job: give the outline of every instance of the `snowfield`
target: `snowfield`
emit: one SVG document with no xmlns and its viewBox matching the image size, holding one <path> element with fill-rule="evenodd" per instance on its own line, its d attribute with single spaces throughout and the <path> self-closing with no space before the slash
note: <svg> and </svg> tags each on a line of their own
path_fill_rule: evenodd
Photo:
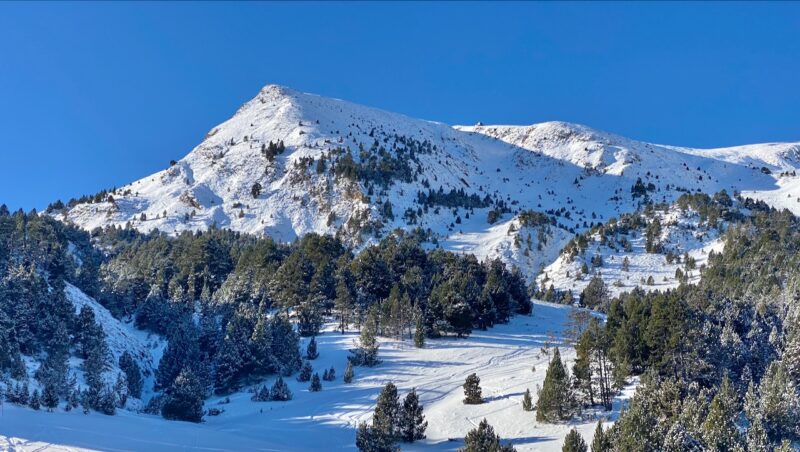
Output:
<svg viewBox="0 0 800 452">
<path fill-rule="evenodd" d="M 225 398 L 215 397 L 206 401 L 206 407 L 224 408 L 224 414 L 206 418 L 203 424 L 168 421 L 158 417 L 121 410 L 115 417 L 92 413 L 85 415 L 78 410 L 68 413 L 58 410 L 54 414 L 5 404 L 0 421 L 0 448 L 21 451 L 46 450 L 214 450 L 309 451 L 354 449 L 355 429 L 359 421 L 369 421 L 378 392 L 389 380 L 397 385 L 401 398 L 413 387 L 417 388 L 429 425 L 426 440 L 409 445 L 401 444 L 404 450 L 454 450 L 463 445 L 463 437 L 485 417 L 501 436 L 522 451 L 559 451 L 566 433 L 575 425 L 589 442 L 599 417 L 611 423 L 617 417 L 623 401 L 632 395 L 634 384 L 615 400 L 612 412 L 584 411 L 584 420 L 562 424 L 542 424 L 535 422 L 535 412 L 524 412 L 521 406 L 522 394 L 529 387 L 535 399 L 536 386 L 542 384 L 549 359 L 542 347 L 559 346 L 570 368 L 575 352 L 564 342 L 563 329 L 570 307 L 537 302 L 532 316 L 517 316 L 508 325 L 500 325 L 487 331 L 476 331 L 467 339 L 448 338 L 428 341 L 424 349 L 415 349 L 410 342 L 382 338 L 380 353 L 383 363 L 373 368 L 355 368 L 355 381 L 348 385 L 341 382 L 347 353 L 357 335 L 351 331 L 343 335 L 329 328 L 318 339 L 320 357 L 312 362 L 315 372 L 334 367 L 337 375 L 336 382 L 323 382 L 323 390 L 315 394 L 307 390 L 308 384 L 286 379 L 295 397 L 289 402 L 252 402 L 247 391 L 230 395 L 230 403 L 221 403 Z M 462 386 L 467 375 L 474 372 L 480 377 L 485 404 L 464 406 Z"/>
</svg>

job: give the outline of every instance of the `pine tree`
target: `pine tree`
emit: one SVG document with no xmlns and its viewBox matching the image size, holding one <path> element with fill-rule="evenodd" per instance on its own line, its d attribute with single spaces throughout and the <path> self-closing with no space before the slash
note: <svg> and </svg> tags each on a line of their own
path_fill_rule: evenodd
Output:
<svg viewBox="0 0 800 452">
<path fill-rule="evenodd" d="M 468 432 L 465 438 L 463 447 L 459 452 L 511 452 L 516 449 L 509 445 L 501 445 L 500 438 L 495 432 L 492 426 L 488 424 L 488 421 L 484 418 L 475 429 Z"/>
<path fill-rule="evenodd" d="M 317 350 L 317 344 L 315 338 L 315 336 L 313 336 L 308 344 L 306 352 L 306 359 L 311 360 L 312 360 L 316 359 L 319 355 L 318 351 Z"/>
<path fill-rule="evenodd" d="M 399 428 L 400 438 L 406 442 L 412 442 L 425 438 L 425 431 L 428 424 L 423 414 L 423 407 L 420 402 L 414 387 L 411 392 L 407 394 L 404 400 L 400 411 Z"/>
<path fill-rule="evenodd" d="M 180 372 L 166 393 L 166 400 L 162 409 L 162 416 L 167 419 L 174 420 L 181 420 L 199 423 L 202 419 L 203 413 L 203 390 L 200 382 L 192 371 L 187 368 Z"/>
<path fill-rule="evenodd" d="M 587 452 L 587 445 L 582 437 L 574 427 L 570 432 L 566 435 L 564 443 L 562 447 L 562 452 Z"/>
<path fill-rule="evenodd" d="M 334 381 L 335 379 L 335 370 L 332 365 L 331 368 L 325 372 L 325 374 L 323 380 L 328 381 Z"/>
<path fill-rule="evenodd" d="M 287 401 L 292 399 L 292 394 L 288 386 L 284 381 L 282 377 L 279 377 L 273 385 L 270 391 L 270 400 L 275 401 Z"/>
<path fill-rule="evenodd" d="M 480 378 L 474 373 L 468 376 L 463 386 L 465 397 L 463 400 L 463 404 L 482 404 L 483 402 L 480 385 Z"/>
<path fill-rule="evenodd" d="M 750 426 L 747 430 L 747 450 L 757 452 L 769 452 L 772 447 L 768 436 L 760 416 L 758 416 L 750 422 Z"/>
<path fill-rule="evenodd" d="M 415 330 L 414 335 L 414 344 L 416 348 L 423 348 L 425 345 L 425 341 L 424 328 L 421 314 L 417 318 Z"/>
<path fill-rule="evenodd" d="M 591 452 L 610 452 L 612 449 L 611 442 L 607 432 L 603 428 L 602 421 L 598 421 L 597 426 L 595 430 L 594 435 L 591 446 Z"/>
<path fill-rule="evenodd" d="M 533 405 L 531 396 L 530 391 L 531 390 L 527 389 L 523 395 L 523 399 L 522 404 L 523 410 L 527 412 L 532 411 L 533 411 Z"/>
<path fill-rule="evenodd" d="M 121 371 L 125 373 L 128 393 L 131 397 L 140 398 L 143 387 L 143 378 L 138 364 L 131 354 L 127 350 L 119 357 L 119 367 Z"/>
<path fill-rule="evenodd" d="M 356 349 L 352 350 L 349 358 L 355 365 L 359 365 L 371 367 L 379 363 L 378 354 L 379 346 L 376 338 L 377 332 L 377 312 L 371 311 L 363 325 Z"/>
<path fill-rule="evenodd" d="M 390 438 L 394 438 L 398 435 L 399 427 L 400 405 L 398 392 L 396 386 L 390 382 L 385 385 L 377 399 L 376 406 L 373 417 L 373 428 L 378 430 Z"/>
<path fill-rule="evenodd" d="M 571 414 L 572 405 L 569 384 L 569 377 L 561 360 L 559 348 L 556 348 L 546 373 L 542 388 L 538 393 L 537 410 L 536 420 L 540 422 L 554 422 L 567 419 Z"/>
<path fill-rule="evenodd" d="M 49 382 L 45 384 L 42 394 L 42 405 L 46 407 L 47 411 L 51 411 L 58 406 L 59 400 L 58 390 L 53 382 Z"/>
<path fill-rule="evenodd" d="M 256 401 L 262 402 L 269 401 L 271 396 L 269 388 L 265 385 L 261 385 L 261 386 L 257 388 L 251 397 L 251 400 Z"/>
<path fill-rule="evenodd" d="M 343 379 L 344 383 L 348 384 L 352 382 L 354 377 L 354 374 L 352 362 L 348 360 L 345 371 L 343 377 Z"/>
<path fill-rule="evenodd" d="M 40 408 L 40 398 L 39 391 L 35 389 L 34 390 L 29 399 L 28 404 L 31 408 L 35 410 L 39 410 Z"/>
<path fill-rule="evenodd" d="M 359 424 L 356 435 L 356 446 L 360 452 L 395 452 L 400 450 L 394 443 L 393 438 L 385 434 L 381 431 L 363 422 Z"/>
<path fill-rule="evenodd" d="M 322 390 L 322 387 L 319 375 L 318 373 L 314 373 L 311 379 L 311 383 L 309 387 L 309 391 L 313 392 L 317 392 Z"/>
<path fill-rule="evenodd" d="M 738 414 L 737 397 L 735 392 L 731 385 L 727 375 L 725 375 L 718 391 L 711 403 L 708 414 L 705 421 L 702 426 L 703 439 L 708 446 L 716 450 L 723 450 L 721 451 L 733 450 L 735 445 L 739 444 L 739 432 L 735 424 L 735 418 Z"/>
<path fill-rule="evenodd" d="M 306 382 L 310 381 L 313 371 L 311 364 L 305 360 L 296 379 L 299 382 Z"/>
</svg>

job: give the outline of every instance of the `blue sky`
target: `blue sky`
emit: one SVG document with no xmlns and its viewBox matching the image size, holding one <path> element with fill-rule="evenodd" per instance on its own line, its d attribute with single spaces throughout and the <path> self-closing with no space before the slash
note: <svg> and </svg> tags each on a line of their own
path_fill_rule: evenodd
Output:
<svg viewBox="0 0 800 452">
<path fill-rule="evenodd" d="M 571 121 L 651 142 L 708 147 L 770 141 L 800 141 L 800 4 L 782 3 L 390 3 L 88 3 L 0 3 L 0 201 L 12 208 L 41 208 L 53 201 L 118 186 L 164 168 L 170 160 L 182 157 L 216 124 L 226 119 L 267 82 L 453 124 L 490 123 L 525 124 L 551 120 Z"/>
</svg>

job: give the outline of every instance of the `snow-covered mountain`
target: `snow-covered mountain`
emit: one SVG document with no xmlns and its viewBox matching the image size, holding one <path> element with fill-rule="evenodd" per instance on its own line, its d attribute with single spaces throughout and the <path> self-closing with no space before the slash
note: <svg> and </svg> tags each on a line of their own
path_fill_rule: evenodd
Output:
<svg viewBox="0 0 800 452">
<path fill-rule="evenodd" d="M 671 202 L 685 192 L 736 192 L 800 213 L 800 181 L 794 173 L 800 162 L 800 143 L 775 143 L 706 150 L 643 143 L 575 124 L 551 122 L 527 126 L 448 126 L 269 84 L 226 121 L 211 130 L 197 147 L 167 168 L 97 198 L 97 202 L 73 203 L 56 216 L 85 228 L 131 223 L 136 229 L 176 232 L 209 228 L 213 225 L 288 241 L 310 232 L 337 234 L 358 246 L 375 240 L 395 228 L 423 228 L 445 248 L 475 253 L 479 258 L 498 257 L 522 267 L 531 277 L 554 260 L 565 243 L 575 234 L 618 215 L 636 210 L 644 201 Z M 520 213 L 545 212 L 546 218 L 520 230 Z"/>
</svg>

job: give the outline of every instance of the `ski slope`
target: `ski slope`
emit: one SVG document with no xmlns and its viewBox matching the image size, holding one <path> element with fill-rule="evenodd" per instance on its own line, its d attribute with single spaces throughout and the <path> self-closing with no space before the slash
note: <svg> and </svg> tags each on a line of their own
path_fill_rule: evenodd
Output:
<svg viewBox="0 0 800 452">
<path fill-rule="evenodd" d="M 312 393 L 307 390 L 308 384 L 287 379 L 295 398 L 287 402 L 252 402 L 248 392 L 232 394 L 229 403 L 219 404 L 224 399 L 217 396 L 206 401 L 206 407 L 224 408 L 222 416 L 206 417 L 203 424 L 176 422 L 123 410 L 111 417 L 95 413 L 85 415 L 78 410 L 68 413 L 61 411 L 50 413 L 6 405 L 0 417 L 0 448 L 23 451 L 44 450 L 125 450 L 172 451 L 239 450 L 284 451 L 354 450 L 355 429 L 359 421 L 369 421 L 378 392 L 389 380 L 397 385 L 401 398 L 413 387 L 417 388 L 428 422 L 427 439 L 410 445 L 402 444 L 403 450 L 454 450 L 463 445 L 463 437 L 485 417 L 501 436 L 522 451 L 559 451 L 565 435 L 573 425 L 590 441 L 598 415 L 612 421 L 617 417 L 623 400 L 631 395 L 634 384 L 615 400 L 613 412 L 584 412 L 584 420 L 562 424 L 542 424 L 535 422 L 535 412 L 524 412 L 521 407 L 522 394 L 529 387 L 535 398 L 536 386 L 542 384 L 549 357 L 541 349 L 547 344 L 560 346 L 564 358 L 570 367 L 575 352 L 564 343 L 563 330 L 570 307 L 536 302 L 532 316 L 518 316 L 506 325 L 475 333 L 467 339 L 449 338 L 429 341 L 423 349 L 415 349 L 408 340 L 381 339 L 380 357 L 384 362 L 373 368 L 355 368 L 356 375 L 353 384 L 343 384 L 342 379 L 348 348 L 352 347 L 356 332 L 341 334 L 332 330 L 333 324 L 318 339 L 320 357 L 312 362 L 315 372 L 335 366 L 337 381 L 324 383 L 322 392 Z M 464 406 L 462 385 L 466 376 L 475 371 L 480 378 L 486 404 Z"/>
</svg>

